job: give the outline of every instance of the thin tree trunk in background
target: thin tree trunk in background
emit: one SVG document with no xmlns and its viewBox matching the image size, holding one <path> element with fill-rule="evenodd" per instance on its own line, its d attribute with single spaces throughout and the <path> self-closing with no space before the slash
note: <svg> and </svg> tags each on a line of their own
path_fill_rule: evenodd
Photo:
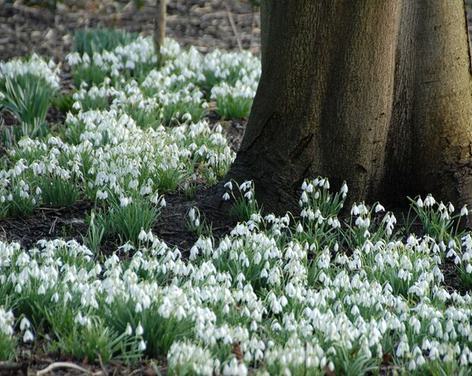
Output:
<svg viewBox="0 0 472 376">
<path fill-rule="evenodd" d="M 352 200 L 381 200 L 387 202 L 405 201 L 405 195 L 431 192 L 441 199 L 472 203 L 472 134 L 471 130 L 472 104 L 464 6 L 463 1 L 422 0 L 418 1 L 400 0 L 361 1 L 263 0 L 261 9 L 262 75 L 240 151 L 227 177 L 239 180 L 254 179 L 258 198 L 269 211 L 282 212 L 295 206 L 296 191 L 305 177 L 320 175 L 329 177 L 335 187 L 347 180 Z"/>
<path fill-rule="evenodd" d="M 153 33 L 155 49 L 156 53 L 160 56 L 160 49 L 164 41 L 166 29 L 166 6 L 167 0 L 156 0 L 156 15 L 154 25 L 154 33 Z"/>
</svg>

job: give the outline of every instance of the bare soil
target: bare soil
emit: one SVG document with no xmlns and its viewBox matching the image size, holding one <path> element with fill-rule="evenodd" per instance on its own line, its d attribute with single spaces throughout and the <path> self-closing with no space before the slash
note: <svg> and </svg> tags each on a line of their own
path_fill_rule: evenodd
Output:
<svg viewBox="0 0 472 376">
<path fill-rule="evenodd" d="M 5 60 L 13 57 L 26 55 L 34 52 L 61 61 L 70 50 L 74 31 L 86 27 L 112 27 L 142 33 L 146 35 L 152 34 L 154 18 L 154 0 L 147 0 L 142 7 L 137 7 L 133 1 L 87 0 L 67 0 L 62 3 L 58 2 L 57 10 L 53 11 L 45 7 L 24 6 L 24 2 L 0 0 L 0 60 Z M 196 46 L 202 53 L 217 48 L 229 50 L 238 49 L 238 39 L 243 49 L 250 49 L 255 53 L 259 52 L 260 36 L 258 12 L 254 10 L 248 2 L 237 0 L 169 0 L 168 5 L 167 35 L 175 39 L 185 46 Z M 230 18 L 236 27 L 231 26 Z"/>
</svg>

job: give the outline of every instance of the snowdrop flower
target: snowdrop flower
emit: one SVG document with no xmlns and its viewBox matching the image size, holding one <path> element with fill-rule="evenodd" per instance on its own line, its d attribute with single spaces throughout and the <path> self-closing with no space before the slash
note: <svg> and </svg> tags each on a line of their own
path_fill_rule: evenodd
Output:
<svg viewBox="0 0 472 376">
<path fill-rule="evenodd" d="M 432 207 L 436 202 L 436 201 L 432 195 L 428 195 L 424 201 L 425 208 L 426 207 Z"/>
<path fill-rule="evenodd" d="M 377 203 L 375 207 L 375 213 L 384 212 L 385 210 L 385 208 L 379 203 Z"/>
<path fill-rule="evenodd" d="M 23 317 L 20 323 L 20 329 L 21 331 L 25 331 L 25 330 L 30 328 L 30 321 L 25 317 Z"/>
<path fill-rule="evenodd" d="M 144 241 L 146 240 L 148 236 L 146 232 L 142 227 L 141 230 L 138 236 L 138 238 L 140 241 Z"/>
<path fill-rule="evenodd" d="M 144 332 L 143 328 L 141 324 L 142 323 L 139 323 L 135 331 L 136 335 L 138 336 L 142 336 Z"/>
<path fill-rule="evenodd" d="M 166 207 L 167 204 L 165 199 L 163 196 L 162 199 L 160 201 L 160 206 L 162 207 Z"/>
<path fill-rule="evenodd" d="M 34 340 L 34 336 L 32 332 L 28 329 L 27 329 L 24 334 L 23 337 L 23 342 L 27 343 L 28 342 L 32 342 Z"/>
<path fill-rule="evenodd" d="M 125 207 L 129 205 L 132 201 L 132 199 L 127 197 L 121 197 L 120 200 L 120 205 L 121 207 Z"/>
<path fill-rule="evenodd" d="M 347 182 L 344 182 L 340 190 L 340 192 L 343 196 L 344 198 L 348 193 L 348 187 L 346 183 Z"/>
<path fill-rule="evenodd" d="M 461 216 L 468 216 L 469 212 L 468 211 L 467 205 L 464 205 L 461 210 L 460 215 Z"/>
<path fill-rule="evenodd" d="M 138 345 L 138 350 L 142 352 L 146 350 L 146 344 L 144 340 L 141 340 Z"/>
<path fill-rule="evenodd" d="M 424 203 L 422 199 L 420 198 L 422 197 L 418 197 L 417 202 L 416 200 L 416 205 L 420 208 L 422 208 L 424 205 Z"/>
</svg>

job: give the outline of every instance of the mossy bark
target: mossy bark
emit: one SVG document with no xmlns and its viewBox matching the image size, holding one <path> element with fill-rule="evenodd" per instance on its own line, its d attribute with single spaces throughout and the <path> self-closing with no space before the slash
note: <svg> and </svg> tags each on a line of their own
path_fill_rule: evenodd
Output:
<svg viewBox="0 0 472 376">
<path fill-rule="evenodd" d="M 347 180 L 352 200 L 381 200 L 387 203 L 405 201 L 405 196 L 428 192 L 435 194 L 441 199 L 462 203 L 472 202 L 472 105 L 466 23 L 463 1 L 423 0 L 362 0 L 354 2 L 346 0 L 319 1 L 305 0 L 264 0 L 261 5 L 262 39 L 262 74 L 243 142 L 228 177 L 238 180 L 251 179 L 255 180 L 257 196 L 267 210 L 279 212 L 292 208 L 296 202 L 296 191 L 304 178 L 317 175 L 328 176 L 335 187 Z"/>
</svg>

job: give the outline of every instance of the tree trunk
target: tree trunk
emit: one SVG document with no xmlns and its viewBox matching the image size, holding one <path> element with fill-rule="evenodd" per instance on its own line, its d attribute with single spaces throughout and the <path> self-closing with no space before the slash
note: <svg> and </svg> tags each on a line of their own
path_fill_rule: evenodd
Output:
<svg viewBox="0 0 472 376">
<path fill-rule="evenodd" d="M 160 49 L 164 41 L 166 29 L 166 6 L 167 0 L 156 0 L 156 16 L 154 22 L 154 34 L 153 32 L 154 44 L 156 53 L 160 56 Z"/>
<path fill-rule="evenodd" d="M 405 195 L 430 192 L 442 199 L 460 203 L 472 202 L 472 126 L 472 107 L 466 22 L 463 2 L 438 0 L 363 0 L 357 1 L 263 0 L 261 5 L 262 39 L 262 74 L 241 148 L 227 178 L 255 180 L 257 197 L 268 211 L 283 212 L 296 204 L 296 192 L 304 178 L 318 175 L 327 176 L 335 187 L 347 180 L 352 200 L 380 200 L 388 203 L 405 201 Z"/>
</svg>

